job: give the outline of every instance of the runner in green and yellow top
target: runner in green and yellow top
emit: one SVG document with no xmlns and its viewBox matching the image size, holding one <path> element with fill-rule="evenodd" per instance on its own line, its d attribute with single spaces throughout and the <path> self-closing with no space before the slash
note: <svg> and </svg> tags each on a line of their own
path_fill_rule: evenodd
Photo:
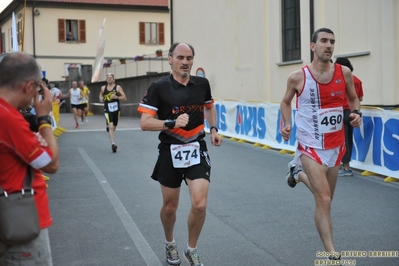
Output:
<svg viewBox="0 0 399 266">
<path fill-rule="evenodd" d="M 119 101 L 126 101 L 127 98 L 121 86 L 115 84 L 115 79 L 113 73 L 108 73 L 106 78 L 107 84 L 101 87 L 99 98 L 100 102 L 104 102 L 104 113 L 107 125 L 107 130 L 109 133 L 110 140 L 112 145 L 111 148 L 114 153 L 115 153 L 118 147 L 115 143 L 114 136 L 114 132 L 115 132 L 120 114 L 120 108 Z"/>
</svg>

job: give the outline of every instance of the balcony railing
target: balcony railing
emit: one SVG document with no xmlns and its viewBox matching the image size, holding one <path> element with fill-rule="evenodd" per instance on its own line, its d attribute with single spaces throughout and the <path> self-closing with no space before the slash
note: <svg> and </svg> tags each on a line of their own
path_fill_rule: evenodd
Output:
<svg viewBox="0 0 399 266">
<path fill-rule="evenodd" d="M 170 70 L 170 66 L 168 62 L 167 55 L 164 51 L 162 56 L 157 56 L 154 54 L 132 57 L 126 57 L 126 63 L 121 63 L 119 59 L 108 59 L 109 65 L 105 64 L 100 74 L 99 81 L 106 80 L 107 73 L 111 73 L 115 75 L 115 79 L 119 79 L 129 77 L 139 76 L 146 75 L 149 73 L 157 73 L 166 72 Z"/>
</svg>

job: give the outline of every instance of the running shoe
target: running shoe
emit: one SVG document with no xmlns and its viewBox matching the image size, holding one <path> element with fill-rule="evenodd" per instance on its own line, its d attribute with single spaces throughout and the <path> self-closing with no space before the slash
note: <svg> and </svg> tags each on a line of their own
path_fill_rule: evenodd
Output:
<svg viewBox="0 0 399 266">
<path fill-rule="evenodd" d="M 336 255 L 331 255 L 327 258 L 330 260 L 340 260 L 341 259 L 341 255 L 338 256 L 338 254 Z"/>
<path fill-rule="evenodd" d="M 340 171 L 339 169 L 338 176 L 341 177 L 353 176 L 353 173 L 351 169 L 348 170 L 342 169 Z"/>
<path fill-rule="evenodd" d="M 178 253 L 176 243 L 172 243 L 170 244 L 165 244 L 165 248 L 166 260 L 167 265 L 174 266 L 178 266 L 181 264 L 181 260 Z"/>
<path fill-rule="evenodd" d="M 187 250 L 189 249 L 185 249 L 184 254 L 186 259 L 190 266 L 203 266 L 205 265 L 201 263 L 199 259 L 198 252 L 197 254 L 197 249 L 196 249 L 192 251 Z"/>
<path fill-rule="evenodd" d="M 78 122 L 77 124 L 76 122 L 75 128 L 78 128 L 79 126 Z"/>
<path fill-rule="evenodd" d="M 287 183 L 289 187 L 294 188 L 299 181 L 298 180 L 294 178 L 294 174 L 295 175 L 300 172 L 303 171 L 302 167 L 293 163 L 291 160 L 288 164 L 288 172 L 286 176 Z"/>
<path fill-rule="evenodd" d="M 339 255 L 331 255 L 327 258 L 330 260 L 340 261 L 341 259 L 341 255 L 337 256 Z M 341 264 L 332 264 L 335 265 L 341 266 Z"/>
<path fill-rule="evenodd" d="M 111 148 L 112 148 L 113 153 L 116 153 L 117 152 L 117 148 L 118 148 L 116 144 L 112 144 Z"/>
</svg>

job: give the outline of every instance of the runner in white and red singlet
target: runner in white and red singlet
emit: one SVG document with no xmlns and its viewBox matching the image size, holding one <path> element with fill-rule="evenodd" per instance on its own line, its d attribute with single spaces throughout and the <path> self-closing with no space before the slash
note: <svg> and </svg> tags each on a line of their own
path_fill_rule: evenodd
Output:
<svg viewBox="0 0 399 266">
<path fill-rule="evenodd" d="M 330 213 L 331 205 L 338 176 L 340 162 L 345 152 L 345 140 L 343 122 L 343 109 L 347 99 L 352 112 L 350 116 L 352 127 L 359 127 L 361 123 L 360 103 L 355 92 L 352 73 L 349 68 L 330 62 L 334 49 L 335 39 L 334 34 L 330 29 L 320 28 L 313 34 L 310 47 L 313 52 L 314 58 L 310 64 L 290 74 L 287 81 L 287 89 L 280 105 L 284 125 L 280 132 L 286 142 L 290 137 L 292 129 L 291 118 L 292 110 L 291 103 L 295 95 L 297 96 L 297 111 L 295 117 L 295 123 L 297 127 L 296 136 L 298 145 L 294 159 L 288 166 L 287 182 L 290 187 L 295 187 L 298 182 L 303 182 L 314 195 L 316 205 L 314 218 L 316 226 L 324 246 L 326 252 L 331 260 L 339 260 L 340 256 L 335 251 L 332 234 L 332 225 Z"/>
</svg>

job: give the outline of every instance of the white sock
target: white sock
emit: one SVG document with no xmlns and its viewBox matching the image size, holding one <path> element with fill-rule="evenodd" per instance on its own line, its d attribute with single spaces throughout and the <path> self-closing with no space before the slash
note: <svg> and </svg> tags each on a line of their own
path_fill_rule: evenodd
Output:
<svg viewBox="0 0 399 266">
<path fill-rule="evenodd" d="M 170 242 L 165 239 L 165 244 L 175 244 L 175 239 L 174 239 Z"/>
<path fill-rule="evenodd" d="M 297 181 L 299 177 L 299 173 L 302 171 L 299 171 L 292 176 L 294 177 Z"/>
<path fill-rule="evenodd" d="M 195 251 L 197 248 L 195 247 L 196 248 L 191 248 L 187 243 L 187 250 L 191 252 Z"/>
</svg>

